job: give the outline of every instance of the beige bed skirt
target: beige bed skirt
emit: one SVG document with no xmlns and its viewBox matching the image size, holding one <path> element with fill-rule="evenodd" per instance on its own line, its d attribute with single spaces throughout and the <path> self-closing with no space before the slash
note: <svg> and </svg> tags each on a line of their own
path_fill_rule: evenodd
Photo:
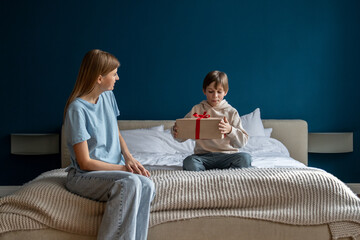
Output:
<svg viewBox="0 0 360 240">
<path fill-rule="evenodd" d="M 149 229 L 148 240 L 206 240 L 216 240 L 220 239 L 229 240 L 241 240 L 258 239 L 277 240 L 281 239 L 302 240 L 316 239 L 317 240 L 330 240 L 331 237 L 328 225 L 326 224 L 315 226 L 297 226 L 258 220 L 240 218 L 236 217 L 209 217 L 205 218 L 201 218 L 178 221 L 157 225 Z M 52 229 L 45 229 L 41 230 L 21 231 L 10 232 L 0 235 L 1 240 L 35 239 L 38 240 L 95 240 L 96 236 L 83 236 L 64 232 Z M 345 240 L 351 238 L 340 238 Z"/>
</svg>

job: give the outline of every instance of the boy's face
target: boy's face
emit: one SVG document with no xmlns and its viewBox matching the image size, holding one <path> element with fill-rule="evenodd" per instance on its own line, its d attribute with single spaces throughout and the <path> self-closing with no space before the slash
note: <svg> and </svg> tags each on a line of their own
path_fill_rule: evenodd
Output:
<svg viewBox="0 0 360 240">
<path fill-rule="evenodd" d="M 218 106 L 225 96 L 226 96 L 227 92 L 225 92 L 222 85 L 220 84 L 219 83 L 216 89 L 215 86 L 215 82 L 212 82 L 211 84 L 207 86 L 205 90 L 203 90 L 203 91 L 207 98 L 207 102 L 213 107 L 214 107 Z"/>
</svg>

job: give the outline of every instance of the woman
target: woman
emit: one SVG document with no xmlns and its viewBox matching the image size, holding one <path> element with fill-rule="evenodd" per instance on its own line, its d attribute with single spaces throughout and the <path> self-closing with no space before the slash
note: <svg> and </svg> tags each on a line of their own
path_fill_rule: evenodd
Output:
<svg viewBox="0 0 360 240">
<path fill-rule="evenodd" d="M 64 122 L 67 139 L 67 143 L 71 156 L 71 164 L 69 168 L 66 186 L 68 190 L 78 195 L 98 201 L 106 202 L 105 212 L 98 233 L 98 239 L 147 239 L 147 233 L 150 210 L 150 204 L 154 196 L 154 183 L 148 178 L 150 174 L 130 153 L 117 125 L 117 117 L 120 113 L 113 92 L 115 82 L 119 79 L 117 72 L 120 62 L 111 54 L 100 50 L 91 50 L 84 56 L 74 88 L 66 104 L 64 112 Z"/>
</svg>

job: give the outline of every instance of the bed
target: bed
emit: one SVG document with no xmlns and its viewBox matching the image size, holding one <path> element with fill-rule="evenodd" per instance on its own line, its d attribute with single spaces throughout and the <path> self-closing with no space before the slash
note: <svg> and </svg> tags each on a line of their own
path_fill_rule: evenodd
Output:
<svg viewBox="0 0 360 240">
<path fill-rule="evenodd" d="M 184 239 L 293 239 L 360 239 L 360 199 L 343 183 L 332 175 L 322 170 L 307 167 L 307 123 L 302 120 L 260 120 L 264 131 L 271 131 L 271 136 L 252 137 L 263 146 L 253 152 L 258 166 L 246 169 L 213 170 L 199 173 L 180 171 L 180 163 L 175 159 L 176 164 L 164 164 L 164 159 L 160 156 L 173 156 L 179 158 L 179 148 L 173 153 L 154 152 L 155 159 L 163 160 L 152 164 L 146 161 L 150 158 L 146 152 L 133 153 L 140 158 L 144 157 L 144 165 L 150 169 L 157 191 L 152 205 L 148 240 Z M 104 204 L 86 199 L 70 193 L 64 188 L 66 173 L 64 169 L 69 163 L 69 155 L 66 147 L 62 144 L 62 168 L 44 173 L 11 195 L 0 199 L 0 240 L 25 239 L 96 239 L 97 228 L 101 220 Z M 119 127 L 130 148 L 133 142 L 137 142 L 141 132 L 162 136 L 168 132 L 174 121 L 168 120 L 119 120 Z M 269 161 L 268 152 L 262 152 L 262 147 L 275 141 L 276 154 L 287 152 L 288 156 L 278 155 L 276 161 Z M 247 120 L 253 122 L 254 113 L 242 122 L 249 127 L 248 130 L 255 133 L 256 127 L 252 129 Z M 191 141 L 180 146 L 183 151 L 192 147 Z M 143 147 L 154 151 L 155 147 L 151 145 Z M 159 144 L 168 145 L 172 144 L 162 140 Z M 243 151 L 252 151 L 251 145 Z M 155 139 L 149 138 L 152 143 L 156 144 Z M 63 144 L 66 136 L 62 135 Z"/>
</svg>

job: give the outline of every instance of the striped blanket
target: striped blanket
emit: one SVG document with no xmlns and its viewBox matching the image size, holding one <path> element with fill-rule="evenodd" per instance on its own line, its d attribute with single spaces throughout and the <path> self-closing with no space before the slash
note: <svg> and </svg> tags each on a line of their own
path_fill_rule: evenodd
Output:
<svg viewBox="0 0 360 240">
<path fill-rule="evenodd" d="M 150 227 L 166 222 L 197 217 L 216 216 L 232 216 L 266 220 L 276 222 L 297 225 L 311 225 L 328 224 L 334 239 L 341 237 L 360 237 L 360 199 L 343 183 L 332 175 L 322 170 L 309 168 L 301 169 L 264 169 L 251 168 L 232 170 L 214 170 L 201 172 L 155 170 L 151 172 L 156 188 L 156 196 L 152 204 L 150 220 Z M 65 190 L 66 172 L 62 169 L 44 173 L 34 180 L 25 185 L 14 194 L 0 199 L 0 233 L 17 230 L 24 230 L 52 228 L 68 232 L 86 235 L 96 235 L 104 209 L 104 203 L 92 201 L 75 195 Z"/>
</svg>

